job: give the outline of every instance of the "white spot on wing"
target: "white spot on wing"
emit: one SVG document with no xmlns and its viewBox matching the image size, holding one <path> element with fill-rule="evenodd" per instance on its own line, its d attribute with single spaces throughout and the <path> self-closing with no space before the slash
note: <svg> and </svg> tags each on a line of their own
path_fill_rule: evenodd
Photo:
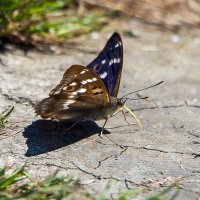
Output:
<svg viewBox="0 0 200 200">
<path fill-rule="evenodd" d="M 117 59 L 115 57 L 113 61 L 115 63 L 117 63 Z"/>
<path fill-rule="evenodd" d="M 117 61 L 117 63 L 120 63 L 120 58 L 118 58 Z"/>
<path fill-rule="evenodd" d="M 79 73 L 82 74 L 83 74 L 87 71 L 85 70 L 84 70 Z"/>
<path fill-rule="evenodd" d="M 84 93 L 87 89 L 86 88 L 82 88 L 77 91 L 79 93 Z"/>
<path fill-rule="evenodd" d="M 76 100 L 67 100 L 67 103 L 70 104 L 74 103 Z"/>
<path fill-rule="evenodd" d="M 105 72 L 99 76 L 102 78 L 103 79 L 107 77 L 107 72 Z"/>
<path fill-rule="evenodd" d="M 120 45 L 118 42 L 115 46 L 115 48 L 119 47 Z"/>
<path fill-rule="evenodd" d="M 73 95 L 77 95 L 77 92 L 72 92 L 69 94 Z"/>
<path fill-rule="evenodd" d="M 95 81 L 98 79 L 94 77 L 92 80 Z"/>
<path fill-rule="evenodd" d="M 89 83 L 94 81 L 92 79 L 89 79 L 85 80 Z"/>
<path fill-rule="evenodd" d="M 106 59 L 104 59 L 104 61 L 103 59 L 101 63 L 104 64 L 106 63 Z"/>
<path fill-rule="evenodd" d="M 69 108 L 68 105 L 70 105 L 66 103 L 64 104 L 63 105 L 63 109 L 68 109 Z"/>
<path fill-rule="evenodd" d="M 88 83 L 93 82 L 97 80 L 97 78 L 93 77 L 95 78 L 85 80 L 80 83 L 83 85 L 84 85 Z"/>
<path fill-rule="evenodd" d="M 113 63 L 113 60 L 111 59 L 109 63 L 110 67 Z"/>
<path fill-rule="evenodd" d="M 76 100 L 67 100 L 63 105 L 64 110 L 65 109 L 68 109 L 70 104 L 74 103 Z"/>
<path fill-rule="evenodd" d="M 84 85 L 87 84 L 87 81 L 85 80 L 80 83 Z"/>
<path fill-rule="evenodd" d="M 78 84 L 76 82 L 72 82 L 69 86 L 76 86 Z"/>
<path fill-rule="evenodd" d="M 76 96 L 74 95 L 69 95 L 68 98 L 74 98 Z"/>
</svg>

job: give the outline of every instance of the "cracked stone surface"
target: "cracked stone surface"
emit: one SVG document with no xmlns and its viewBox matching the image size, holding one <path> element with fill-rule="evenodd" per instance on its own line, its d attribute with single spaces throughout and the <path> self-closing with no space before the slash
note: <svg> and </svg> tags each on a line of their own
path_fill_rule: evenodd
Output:
<svg viewBox="0 0 200 200">
<path fill-rule="evenodd" d="M 0 113 L 10 106 L 15 106 L 14 112 L 10 117 L 5 129 L 0 132 L 0 165 L 7 163 L 20 164 L 27 160 L 30 173 L 42 178 L 59 168 L 61 174 L 67 175 L 80 179 L 87 189 L 94 193 L 101 191 L 110 180 L 114 179 L 116 183 L 113 188 L 112 195 L 114 196 L 130 188 L 149 188 L 149 191 L 159 189 L 178 181 L 181 189 L 179 195 L 175 198 L 181 200 L 198 199 L 200 195 L 200 89 L 200 71 L 199 67 L 200 59 L 200 38 L 195 31 L 177 35 L 178 40 L 173 40 L 174 35 L 153 29 L 149 29 L 130 22 L 121 25 L 122 30 L 132 29 L 138 31 L 139 36 L 133 38 L 122 35 L 124 46 L 124 65 L 119 97 L 131 91 L 137 90 L 163 80 L 164 84 L 152 89 L 141 92 L 137 95 L 148 96 L 149 100 L 128 101 L 127 105 L 132 109 L 141 121 L 144 131 L 139 130 L 136 125 L 127 125 L 121 113 L 109 120 L 106 126 L 109 133 L 105 134 L 102 139 L 98 136 L 103 122 L 93 122 L 81 123 L 66 133 L 67 124 L 63 123 L 60 130 L 56 131 L 56 124 L 50 120 L 43 120 L 34 114 L 33 104 L 45 97 L 54 86 L 60 82 L 63 73 L 71 64 L 87 64 L 95 57 L 97 53 L 104 45 L 108 36 L 115 30 L 119 30 L 115 26 L 103 31 L 97 40 L 93 39 L 91 34 L 82 38 L 76 48 L 67 47 L 62 55 L 49 55 L 41 52 L 29 51 L 27 57 L 20 50 L 3 52 L 0 56 L 1 61 L 0 68 Z M 132 123 L 134 119 L 127 114 L 127 119 Z M 141 200 L 147 194 L 141 194 Z"/>
</svg>

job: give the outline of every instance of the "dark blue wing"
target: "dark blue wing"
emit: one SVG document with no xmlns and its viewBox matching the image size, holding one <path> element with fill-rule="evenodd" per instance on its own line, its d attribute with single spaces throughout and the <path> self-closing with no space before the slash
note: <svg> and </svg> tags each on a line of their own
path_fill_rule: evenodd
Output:
<svg viewBox="0 0 200 200">
<path fill-rule="evenodd" d="M 116 97 L 118 93 L 120 83 L 122 67 L 123 63 L 123 46 L 121 38 L 119 34 L 118 33 L 114 33 L 109 39 L 106 44 L 104 48 L 99 54 L 91 63 L 87 65 L 87 67 L 94 71 L 102 80 L 106 86 L 109 92 L 110 96 L 112 96 Z"/>
</svg>

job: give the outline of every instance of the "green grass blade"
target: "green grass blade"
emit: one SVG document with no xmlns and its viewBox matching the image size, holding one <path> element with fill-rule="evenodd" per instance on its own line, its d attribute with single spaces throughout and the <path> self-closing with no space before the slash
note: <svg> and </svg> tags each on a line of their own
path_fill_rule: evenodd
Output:
<svg viewBox="0 0 200 200">
<path fill-rule="evenodd" d="M 152 196 L 146 198 L 145 200 L 159 200 L 168 199 L 172 200 L 176 197 L 179 192 L 178 188 L 176 187 L 178 186 L 170 186 L 164 189 L 160 192 Z M 174 190 L 175 189 L 176 189 L 175 193 L 173 192 Z M 167 197 L 167 198 L 165 197 L 164 199 L 165 194 Z M 172 194 L 173 193 L 173 196 Z"/>
<path fill-rule="evenodd" d="M 139 192 L 138 193 L 138 189 L 130 189 L 132 190 L 128 190 L 120 195 L 117 199 L 118 200 L 128 200 L 132 198 L 137 196 Z"/>
<path fill-rule="evenodd" d="M 4 115 L 4 118 L 8 118 L 11 113 L 13 112 L 14 108 L 14 106 L 12 106 L 10 110 Z"/>
<path fill-rule="evenodd" d="M 28 174 L 25 170 L 26 163 L 24 164 L 17 170 L 13 172 L 10 176 L 2 178 L 0 181 L 0 190 L 3 190 L 9 186 L 23 179 L 28 178 Z"/>
<path fill-rule="evenodd" d="M 94 199 L 97 200 L 105 200 L 109 199 L 109 195 L 113 186 L 115 183 L 115 181 L 113 180 L 109 182 L 105 187 L 101 193 L 100 191 L 100 194 Z"/>
<path fill-rule="evenodd" d="M 0 129 L 3 129 L 5 126 L 6 119 L 8 118 L 13 111 L 14 110 L 14 106 L 12 106 L 10 110 L 6 110 L 5 112 L 0 115 Z"/>
</svg>

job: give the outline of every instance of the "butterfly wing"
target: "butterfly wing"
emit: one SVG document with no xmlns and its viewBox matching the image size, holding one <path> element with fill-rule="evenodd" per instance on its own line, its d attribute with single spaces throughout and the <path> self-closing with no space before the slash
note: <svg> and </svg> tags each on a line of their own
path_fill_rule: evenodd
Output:
<svg viewBox="0 0 200 200">
<path fill-rule="evenodd" d="M 119 34 L 118 33 L 114 33 L 107 42 L 104 48 L 99 54 L 91 63 L 87 65 L 87 67 L 94 71 L 102 80 L 106 86 L 109 92 L 110 96 L 117 97 L 118 92 L 120 83 L 122 69 L 123 61 L 123 46 L 121 38 Z"/>
<path fill-rule="evenodd" d="M 37 105 L 35 109 L 37 114 L 41 115 L 44 118 L 53 118 L 61 120 L 71 120 L 73 121 L 86 116 L 92 111 L 100 108 L 111 102 L 110 101 L 109 93 L 103 82 L 94 72 L 86 67 L 79 65 L 73 65 L 65 72 L 61 81 L 59 85 L 56 86 L 50 93 L 48 98 L 44 99 Z"/>
</svg>

